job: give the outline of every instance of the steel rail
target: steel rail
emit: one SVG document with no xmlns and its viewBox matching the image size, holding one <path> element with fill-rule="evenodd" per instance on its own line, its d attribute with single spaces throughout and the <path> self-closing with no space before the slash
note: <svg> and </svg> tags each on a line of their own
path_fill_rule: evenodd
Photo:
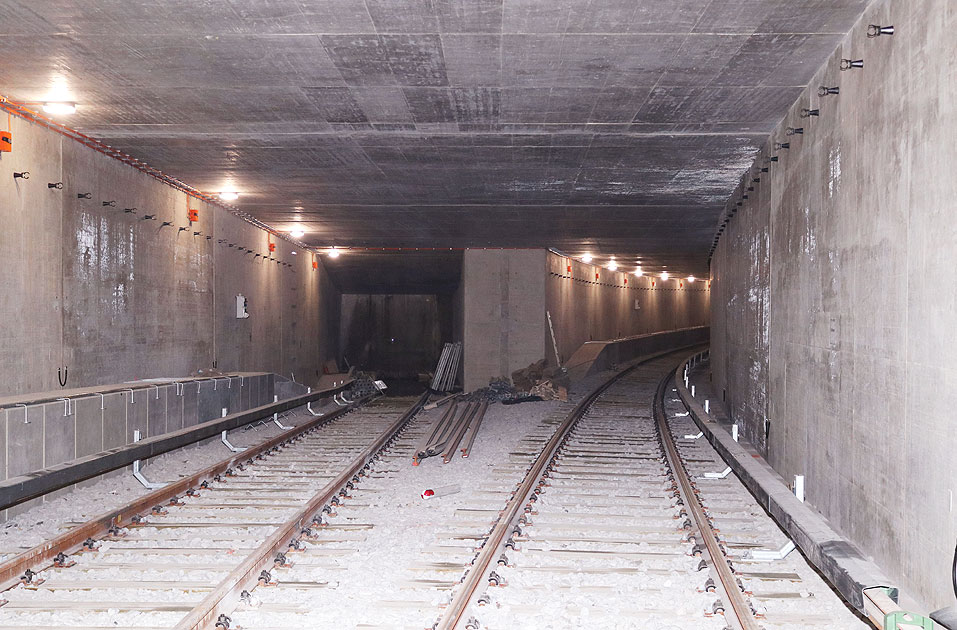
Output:
<svg viewBox="0 0 957 630">
<path fill-rule="evenodd" d="M 51 561 L 58 553 L 71 554 L 90 538 L 94 539 L 106 533 L 113 527 L 121 527 L 130 522 L 134 516 L 148 513 L 155 505 L 165 505 L 171 498 L 182 494 L 191 488 L 199 487 L 204 480 L 209 480 L 231 468 L 240 462 L 266 452 L 339 417 L 360 406 L 363 401 L 358 401 L 351 405 L 337 409 L 321 417 L 311 418 L 306 422 L 259 444 L 250 447 L 189 476 L 140 497 L 122 506 L 99 515 L 88 521 L 13 557 L 0 564 L 0 589 L 4 590 L 18 583 L 19 577 L 28 569 L 37 570 L 38 566 Z"/>
<path fill-rule="evenodd" d="M 431 394 L 427 391 L 371 444 L 364 449 L 342 472 L 319 491 L 289 520 L 278 528 L 257 548 L 253 551 L 234 569 L 195 607 L 175 626 L 173 630 L 205 630 L 214 628 L 220 615 L 232 612 L 240 600 L 242 592 L 252 587 L 259 579 L 262 570 L 272 565 L 277 553 L 285 551 L 290 540 L 300 535 L 301 530 L 310 523 L 313 516 L 354 476 L 366 465 L 375 454 L 388 444 L 424 405 Z"/>
<path fill-rule="evenodd" d="M 458 429 L 449 438 L 442 456 L 444 463 L 449 463 L 454 456 L 456 450 L 464 435 L 469 428 L 479 407 L 479 403 L 475 402 L 470 402 L 463 413 L 463 420 Z"/>
<path fill-rule="evenodd" d="M 457 627 L 471 604 L 480 595 L 479 591 L 488 569 L 494 560 L 499 557 L 501 546 L 523 512 L 522 508 L 532 493 L 545 467 L 566 439 L 569 432 L 599 396 L 620 379 L 640 365 L 661 355 L 657 354 L 645 358 L 615 375 L 594 389 L 579 402 L 561 423 L 527 472 L 522 482 L 509 501 L 502 514 L 462 582 L 460 588 L 439 620 L 431 630 L 451 630 Z"/>
<path fill-rule="evenodd" d="M 235 429 L 269 416 L 296 408 L 340 392 L 351 383 L 351 381 L 339 387 L 313 392 L 234 413 L 179 430 L 162 434 L 136 442 L 58 464 L 0 481 L 0 509 L 5 509 L 79 482 L 127 466 L 138 460 L 145 460 L 206 439 L 219 436 L 223 431 Z"/>
<path fill-rule="evenodd" d="M 464 447 L 461 449 L 463 458 L 468 458 L 475 440 L 488 407 L 488 400 L 483 400 L 480 405 L 475 418 L 470 429 L 470 433 L 466 439 Z"/>
<path fill-rule="evenodd" d="M 722 598 L 730 606 L 739 628 L 746 630 L 760 630 L 749 603 L 740 589 L 732 569 L 719 543 L 682 461 L 669 426 L 664 408 L 664 396 L 669 383 L 674 379 L 675 370 L 670 370 L 660 382 L 653 401 L 653 413 L 663 449 L 683 500 L 688 509 L 689 515 L 704 543 L 708 553 L 708 559 L 719 579 Z"/>
</svg>

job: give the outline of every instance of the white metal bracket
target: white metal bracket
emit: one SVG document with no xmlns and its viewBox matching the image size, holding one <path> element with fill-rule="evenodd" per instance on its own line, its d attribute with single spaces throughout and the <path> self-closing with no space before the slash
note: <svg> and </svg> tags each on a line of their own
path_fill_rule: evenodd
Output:
<svg viewBox="0 0 957 630">
<path fill-rule="evenodd" d="M 726 469 L 719 473 L 713 473 L 709 472 L 704 474 L 704 478 L 713 479 L 724 479 L 729 476 L 732 471 L 731 467 L 727 467 Z"/>
<path fill-rule="evenodd" d="M 247 449 L 243 447 L 237 447 L 233 445 L 228 441 L 227 436 L 227 431 L 223 430 L 221 436 L 221 440 L 224 445 L 232 452 L 237 453 Z"/>
<path fill-rule="evenodd" d="M 698 434 L 688 434 L 684 435 L 684 439 L 692 440 L 696 440 L 702 437 L 703 437 L 703 432 L 699 432 Z"/>
<path fill-rule="evenodd" d="M 317 417 L 321 416 L 324 414 L 320 412 L 315 412 L 315 411 L 311 409 L 311 402 L 309 402 L 306 406 L 308 411 L 312 416 Z M 307 387 L 307 393 L 311 393 L 311 387 Z"/>
<path fill-rule="evenodd" d="M 273 414 L 273 422 L 282 430 L 288 430 L 293 427 L 288 427 L 283 425 L 280 421 L 278 412 Z M 274 402 L 278 402 L 278 395 L 274 395 Z"/>
<path fill-rule="evenodd" d="M 134 478 L 144 486 L 148 490 L 154 490 L 162 487 L 166 484 L 160 483 L 149 482 L 143 475 L 140 469 L 140 460 L 134 460 L 132 465 Z M 140 431 L 135 429 L 133 442 L 138 442 L 140 439 Z"/>
<path fill-rule="evenodd" d="M 750 553 L 750 559 L 757 561 L 761 561 L 770 562 L 784 559 L 788 555 L 795 549 L 795 545 L 793 541 L 789 541 L 780 549 L 775 551 L 771 550 L 752 550 Z"/>
</svg>

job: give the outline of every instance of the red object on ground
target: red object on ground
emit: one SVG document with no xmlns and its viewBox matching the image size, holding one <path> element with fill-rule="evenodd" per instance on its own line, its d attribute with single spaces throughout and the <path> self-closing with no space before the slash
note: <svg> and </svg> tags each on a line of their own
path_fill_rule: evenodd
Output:
<svg viewBox="0 0 957 630">
<path fill-rule="evenodd" d="M 426 489 L 422 494 L 422 498 L 428 498 L 434 496 L 434 490 L 430 489 Z"/>
</svg>

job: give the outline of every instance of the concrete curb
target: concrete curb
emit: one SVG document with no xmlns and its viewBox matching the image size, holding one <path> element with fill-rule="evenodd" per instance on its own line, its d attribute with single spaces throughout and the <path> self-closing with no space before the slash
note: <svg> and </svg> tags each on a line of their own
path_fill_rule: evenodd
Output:
<svg viewBox="0 0 957 630">
<path fill-rule="evenodd" d="M 863 589 L 878 586 L 893 586 L 889 578 L 852 543 L 833 530 L 824 517 L 799 500 L 788 488 L 782 478 L 761 458 L 755 457 L 733 439 L 729 433 L 705 413 L 703 406 L 696 401 L 684 384 L 683 373 L 686 365 L 700 353 L 682 362 L 675 372 L 676 385 L 679 396 L 704 435 L 743 483 L 801 550 L 808 559 L 852 606 L 864 614 Z"/>
</svg>

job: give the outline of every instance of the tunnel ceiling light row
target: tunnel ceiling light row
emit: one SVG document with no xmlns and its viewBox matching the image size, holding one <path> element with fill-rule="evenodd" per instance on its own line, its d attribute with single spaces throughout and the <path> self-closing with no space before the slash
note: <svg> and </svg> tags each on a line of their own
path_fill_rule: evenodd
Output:
<svg viewBox="0 0 957 630">
<path fill-rule="evenodd" d="M 615 257 L 613 255 L 606 267 L 609 271 L 618 271 L 619 267 Z M 579 259 L 581 263 L 590 264 L 594 261 L 594 257 L 589 253 L 585 253 Z M 636 268 L 632 273 L 637 277 L 641 277 L 645 276 L 645 272 L 639 263 Z M 669 272 L 663 271 L 660 276 L 662 280 L 668 280 L 670 276 Z M 690 275 L 685 280 L 690 283 L 694 283 L 697 279 L 694 275 Z"/>
</svg>

